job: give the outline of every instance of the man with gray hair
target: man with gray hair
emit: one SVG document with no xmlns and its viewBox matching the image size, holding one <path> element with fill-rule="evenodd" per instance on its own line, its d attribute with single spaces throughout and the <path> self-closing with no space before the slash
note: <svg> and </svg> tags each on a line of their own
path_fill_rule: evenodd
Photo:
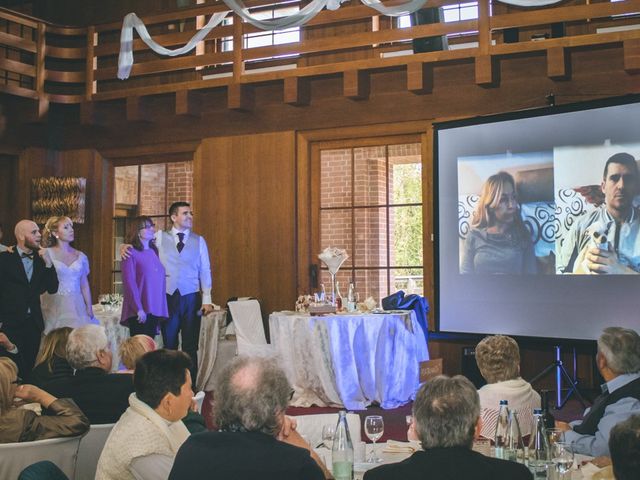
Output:
<svg viewBox="0 0 640 480">
<path fill-rule="evenodd" d="M 72 398 L 93 424 L 115 423 L 127 408 L 129 395 L 134 392 L 134 387 L 131 374 L 117 374 L 111 373 L 112 363 L 112 355 L 104 327 L 96 325 L 87 325 L 73 330 L 69 335 L 66 350 L 67 360 L 71 367 L 75 370 L 74 375 L 47 383 L 43 387 L 55 396 L 62 398 Z"/>
<path fill-rule="evenodd" d="M 222 372 L 216 385 L 214 397 L 214 420 L 220 431 L 199 433 L 191 436 L 178 451 L 169 479 L 209 478 L 215 471 L 215 478 L 240 480 L 267 479 L 280 480 L 318 480 L 331 477 L 320 460 L 305 440 L 293 429 L 286 428 L 285 412 L 291 396 L 291 387 L 284 373 L 273 360 L 240 356 L 233 360 Z"/>
<path fill-rule="evenodd" d="M 384 465 L 368 471 L 364 475 L 365 480 L 390 480 L 401 479 L 406 480 L 431 478 L 436 479 L 471 479 L 484 480 L 507 479 L 511 480 L 532 479 L 532 475 L 524 465 L 517 463 L 485 456 L 472 450 L 473 438 L 478 436 L 481 428 L 479 396 L 473 384 L 465 377 L 459 375 L 452 378 L 440 376 L 426 382 L 417 393 L 413 406 L 413 416 L 408 435 L 410 439 L 419 440 L 424 448 L 402 462 Z"/>
<path fill-rule="evenodd" d="M 640 412 L 640 336 L 633 330 L 620 327 L 607 327 L 598 340 L 598 349 L 596 357 L 597 367 L 606 383 L 602 385 L 603 392 L 585 412 L 583 419 L 569 424 L 562 422 L 556 422 L 556 427 L 565 431 L 565 441 L 572 443 L 574 452 L 592 456 L 609 456 L 608 442 L 611 430 L 615 425 Z"/>
</svg>

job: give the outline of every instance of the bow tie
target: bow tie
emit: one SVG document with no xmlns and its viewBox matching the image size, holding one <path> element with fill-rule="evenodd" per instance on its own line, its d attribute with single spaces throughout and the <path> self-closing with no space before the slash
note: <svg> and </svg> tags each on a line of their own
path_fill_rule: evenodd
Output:
<svg viewBox="0 0 640 480">
<path fill-rule="evenodd" d="M 33 252 L 29 254 L 25 253 L 21 253 L 21 258 L 29 258 L 33 260 L 34 258 L 35 252 Z"/>
</svg>

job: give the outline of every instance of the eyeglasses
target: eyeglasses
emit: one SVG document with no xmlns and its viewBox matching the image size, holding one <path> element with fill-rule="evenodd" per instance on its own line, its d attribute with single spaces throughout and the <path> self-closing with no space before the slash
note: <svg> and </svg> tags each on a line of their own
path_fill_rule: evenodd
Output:
<svg viewBox="0 0 640 480">
<path fill-rule="evenodd" d="M 21 385 L 23 384 L 23 380 L 22 378 L 18 376 L 16 379 L 17 380 L 12 381 L 11 384 Z"/>
</svg>

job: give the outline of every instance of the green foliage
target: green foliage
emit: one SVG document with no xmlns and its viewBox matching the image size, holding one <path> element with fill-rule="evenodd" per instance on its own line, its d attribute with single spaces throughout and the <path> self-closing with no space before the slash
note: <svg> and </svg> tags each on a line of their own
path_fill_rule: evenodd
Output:
<svg viewBox="0 0 640 480">
<path fill-rule="evenodd" d="M 396 265 L 423 265 L 423 241 L 422 206 L 409 206 L 392 208 L 393 222 L 393 228 L 392 239 Z M 393 179 L 392 204 L 422 203 L 422 176 L 421 163 L 393 164 Z M 396 273 L 406 275 L 416 274 L 415 269 L 399 269 Z"/>
</svg>

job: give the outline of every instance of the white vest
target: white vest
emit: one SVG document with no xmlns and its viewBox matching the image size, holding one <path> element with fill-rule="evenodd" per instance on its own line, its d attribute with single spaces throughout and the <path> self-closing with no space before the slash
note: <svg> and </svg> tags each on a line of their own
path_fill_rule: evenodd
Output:
<svg viewBox="0 0 640 480">
<path fill-rule="evenodd" d="M 190 231 L 184 247 L 180 253 L 177 250 L 174 237 L 171 232 L 161 231 L 162 239 L 158 247 L 160 259 L 167 273 L 166 284 L 166 292 L 170 295 L 179 290 L 181 295 L 185 295 L 200 291 L 200 269 L 201 265 L 200 256 L 200 236 Z"/>
</svg>

